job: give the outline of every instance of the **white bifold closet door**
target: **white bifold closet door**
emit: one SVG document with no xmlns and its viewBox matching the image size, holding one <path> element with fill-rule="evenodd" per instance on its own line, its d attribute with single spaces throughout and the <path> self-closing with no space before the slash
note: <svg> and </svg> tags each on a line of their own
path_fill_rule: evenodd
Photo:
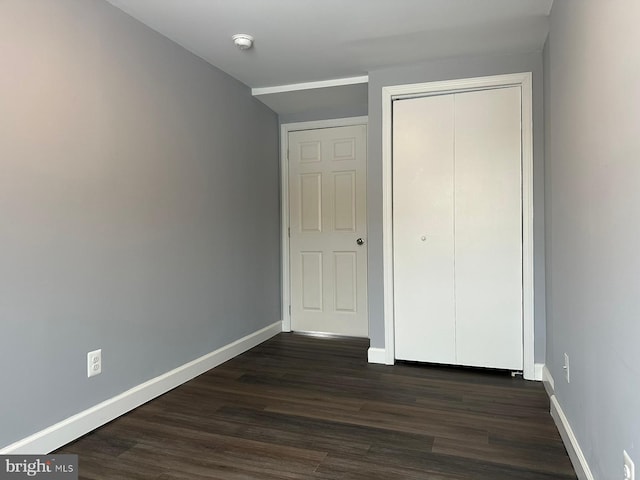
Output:
<svg viewBox="0 0 640 480">
<path fill-rule="evenodd" d="M 396 100 L 393 109 L 393 225 L 395 350 L 397 359 L 519 370 L 523 367 L 522 308 L 521 98 L 519 86 L 496 89 Z"/>
</svg>

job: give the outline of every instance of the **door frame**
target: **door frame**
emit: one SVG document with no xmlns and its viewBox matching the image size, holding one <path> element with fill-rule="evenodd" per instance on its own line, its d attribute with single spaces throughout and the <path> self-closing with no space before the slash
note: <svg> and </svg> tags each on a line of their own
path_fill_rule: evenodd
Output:
<svg viewBox="0 0 640 480">
<path fill-rule="evenodd" d="M 392 103 L 393 99 L 480 90 L 497 87 L 516 86 L 521 87 L 522 171 L 522 203 L 523 321 L 523 375 L 525 379 L 536 380 L 534 350 L 534 289 L 533 266 L 533 131 L 532 108 L 532 72 L 520 73 L 422 83 L 387 86 L 382 88 L 382 169 L 383 191 L 383 285 L 385 340 L 385 364 L 392 365 L 395 361 L 394 281 L 393 274 L 393 219 L 392 196 L 393 181 L 392 156 Z"/>
<path fill-rule="evenodd" d="M 368 116 L 363 116 L 281 124 L 280 131 L 280 178 L 281 230 L 281 293 L 282 331 L 291 332 L 290 291 L 291 287 L 290 283 L 289 220 L 289 168 L 288 153 L 289 147 L 288 136 L 290 132 L 305 130 L 311 130 L 327 128 L 360 125 L 368 125 Z"/>
</svg>

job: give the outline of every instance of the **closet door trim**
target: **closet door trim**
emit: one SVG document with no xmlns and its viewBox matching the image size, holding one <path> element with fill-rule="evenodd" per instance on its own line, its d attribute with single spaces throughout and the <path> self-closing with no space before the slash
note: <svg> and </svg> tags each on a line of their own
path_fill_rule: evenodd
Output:
<svg viewBox="0 0 640 480">
<path fill-rule="evenodd" d="M 386 364 L 393 364 L 395 360 L 394 300 L 393 267 L 392 154 L 392 103 L 394 99 L 406 97 L 470 91 L 507 86 L 520 86 L 522 102 L 521 110 L 522 144 L 522 172 L 523 284 L 523 377 L 530 380 L 538 380 L 535 370 L 534 345 L 534 303 L 533 260 L 533 132 L 532 109 L 532 72 L 424 83 L 388 86 L 382 88 L 382 103 L 383 207 L 383 269 L 385 337 L 384 360 Z"/>
</svg>

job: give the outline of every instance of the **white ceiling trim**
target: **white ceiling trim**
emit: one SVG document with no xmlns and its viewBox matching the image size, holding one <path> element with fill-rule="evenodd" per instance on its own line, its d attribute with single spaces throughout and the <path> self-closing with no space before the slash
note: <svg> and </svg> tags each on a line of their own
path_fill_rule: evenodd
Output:
<svg viewBox="0 0 640 480">
<path fill-rule="evenodd" d="M 255 96 L 296 91 L 315 89 L 331 87 L 368 83 L 368 75 L 351 77 L 318 81 L 267 87 L 252 88 L 252 95 Z"/>
</svg>

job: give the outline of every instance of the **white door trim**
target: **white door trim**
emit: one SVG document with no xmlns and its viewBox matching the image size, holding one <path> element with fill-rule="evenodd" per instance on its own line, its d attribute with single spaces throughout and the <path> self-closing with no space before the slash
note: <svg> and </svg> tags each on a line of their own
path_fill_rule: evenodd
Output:
<svg viewBox="0 0 640 480">
<path fill-rule="evenodd" d="M 286 332 L 291 332 L 290 297 L 290 270 L 289 247 L 289 168 L 287 154 L 289 148 L 288 139 L 289 132 L 295 131 L 358 125 L 368 125 L 368 116 L 344 118 L 282 124 L 280 131 L 280 144 L 281 148 L 280 161 L 280 183 L 281 223 L 281 288 L 282 330 Z"/>
<path fill-rule="evenodd" d="M 535 380 L 534 337 L 533 241 L 533 132 L 532 109 L 532 72 L 412 84 L 382 87 L 382 148 L 383 210 L 383 270 L 385 342 L 385 364 L 395 363 L 393 259 L 392 160 L 392 105 L 393 99 L 405 96 L 477 90 L 487 88 L 505 86 L 520 86 L 522 94 L 522 165 L 523 265 L 523 374 L 526 379 Z"/>
</svg>

